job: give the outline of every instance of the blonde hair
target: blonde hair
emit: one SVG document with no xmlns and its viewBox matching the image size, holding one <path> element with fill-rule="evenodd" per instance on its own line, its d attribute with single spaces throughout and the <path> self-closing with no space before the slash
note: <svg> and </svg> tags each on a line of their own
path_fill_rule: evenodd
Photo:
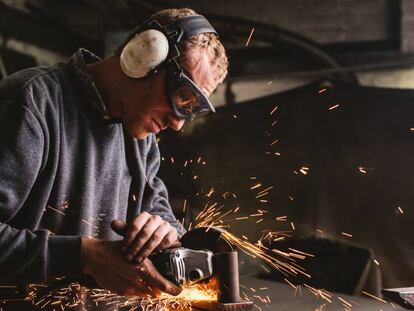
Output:
<svg viewBox="0 0 414 311">
<path fill-rule="evenodd" d="M 192 50 L 196 49 L 200 49 L 206 52 L 210 61 L 210 65 L 216 70 L 212 70 L 215 74 L 214 80 L 220 83 L 224 80 L 228 72 L 228 59 L 224 47 L 216 35 L 212 33 L 205 33 L 190 37 L 186 40 L 179 43 L 178 47 L 180 54 L 178 61 L 180 65 L 184 65 L 188 62 L 188 58 Z M 187 16 L 199 15 L 194 10 L 187 8 L 181 8 L 177 9 L 166 9 L 158 12 L 152 15 L 150 19 L 157 20 L 162 25 L 166 25 Z"/>
</svg>

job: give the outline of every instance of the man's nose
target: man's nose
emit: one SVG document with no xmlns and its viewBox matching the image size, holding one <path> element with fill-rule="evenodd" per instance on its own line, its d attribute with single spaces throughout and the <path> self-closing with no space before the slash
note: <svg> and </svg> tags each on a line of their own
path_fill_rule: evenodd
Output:
<svg viewBox="0 0 414 311">
<path fill-rule="evenodd" d="M 169 118 L 169 127 L 176 131 L 179 131 L 183 126 L 185 122 L 185 120 L 175 117 L 177 116 L 170 115 Z"/>
</svg>

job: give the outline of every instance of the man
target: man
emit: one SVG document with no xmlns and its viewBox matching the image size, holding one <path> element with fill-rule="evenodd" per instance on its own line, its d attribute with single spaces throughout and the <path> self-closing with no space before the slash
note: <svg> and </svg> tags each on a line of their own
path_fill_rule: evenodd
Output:
<svg viewBox="0 0 414 311">
<path fill-rule="evenodd" d="M 86 274 L 92 276 L 101 287 L 126 295 L 158 294 L 160 290 L 175 295 L 181 290 L 162 277 L 147 257 L 153 250 L 162 250 L 175 245 L 184 231 L 172 213 L 164 184 L 156 175 L 159 167 L 160 157 L 155 134 L 168 127 L 180 131 L 187 112 L 177 107 L 177 101 L 187 102 L 186 94 L 177 90 L 178 86 L 171 83 L 172 73 L 163 65 L 144 77 L 135 79 L 127 75 L 123 67 L 122 58 L 128 43 L 108 59 L 100 60 L 88 51 L 81 49 L 65 63 L 49 68 L 33 68 L 16 73 L 0 83 L 0 285 L 43 281 L 57 276 Z M 208 31 L 191 37 L 177 44 L 181 54 L 174 62 L 186 75 L 204 102 L 227 74 L 227 59 L 223 47 L 215 34 Z M 159 12 L 150 18 L 163 26 L 197 13 L 189 9 L 173 9 Z M 114 231 L 125 234 L 122 242 Z"/>
</svg>

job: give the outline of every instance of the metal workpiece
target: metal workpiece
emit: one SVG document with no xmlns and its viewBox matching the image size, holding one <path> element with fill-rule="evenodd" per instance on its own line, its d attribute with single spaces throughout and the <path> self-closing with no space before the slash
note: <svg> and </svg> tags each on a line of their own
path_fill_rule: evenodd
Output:
<svg viewBox="0 0 414 311">
<path fill-rule="evenodd" d="M 220 253 L 216 253 L 213 259 L 213 269 L 215 273 L 218 288 L 217 299 L 217 303 L 213 303 L 209 310 L 238 311 L 249 310 L 253 307 L 253 302 L 242 300 L 240 297 L 238 264 L 238 254 L 235 250 L 231 252 Z"/>
<path fill-rule="evenodd" d="M 213 269 L 214 269 L 218 285 L 218 303 L 236 303 L 241 301 L 239 287 L 238 259 L 237 252 L 227 252 L 225 253 L 219 253 L 214 255 L 213 262 Z"/>
</svg>

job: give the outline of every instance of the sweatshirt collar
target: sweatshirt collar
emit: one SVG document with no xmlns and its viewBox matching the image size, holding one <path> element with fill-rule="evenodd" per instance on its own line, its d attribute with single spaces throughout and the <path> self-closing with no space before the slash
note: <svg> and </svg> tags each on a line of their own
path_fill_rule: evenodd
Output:
<svg viewBox="0 0 414 311">
<path fill-rule="evenodd" d="M 101 59 L 97 56 L 91 52 L 83 48 L 81 48 L 70 57 L 67 63 L 67 65 L 72 71 L 79 86 L 87 99 L 95 109 L 99 112 L 103 119 L 108 120 L 108 112 L 102 97 L 97 88 L 92 76 L 88 71 L 86 65 L 100 61 Z"/>
</svg>

